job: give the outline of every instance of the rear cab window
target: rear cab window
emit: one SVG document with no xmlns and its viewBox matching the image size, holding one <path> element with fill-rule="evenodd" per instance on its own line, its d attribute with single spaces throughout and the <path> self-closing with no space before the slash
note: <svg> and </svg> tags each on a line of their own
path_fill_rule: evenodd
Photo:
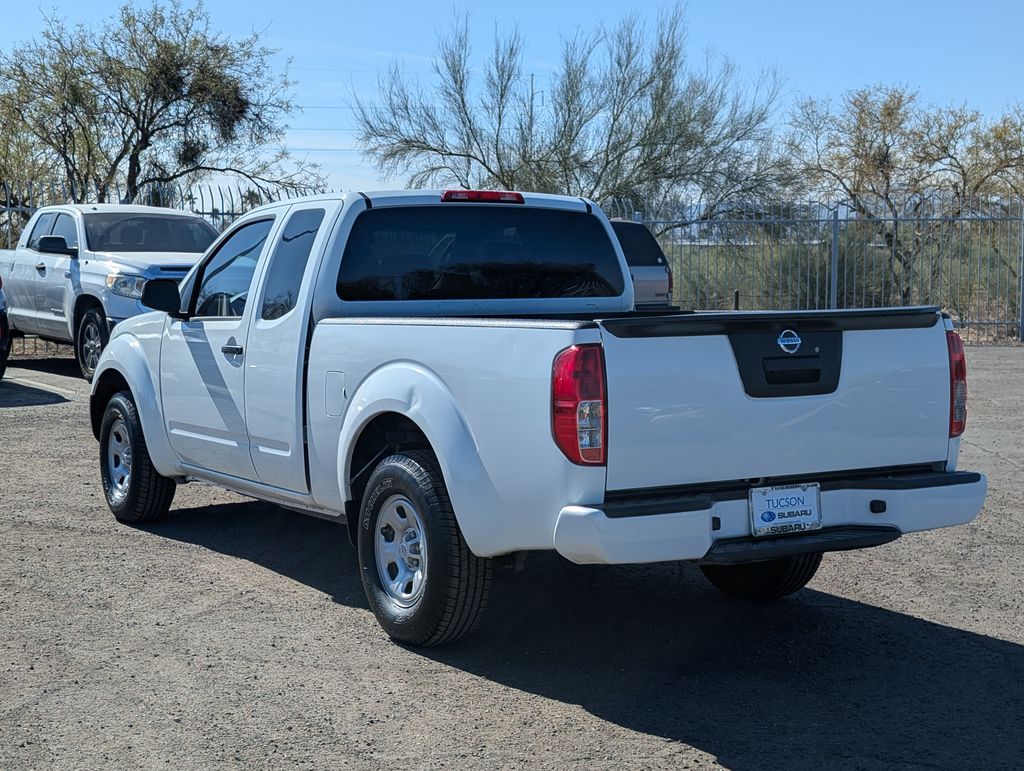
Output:
<svg viewBox="0 0 1024 771">
<path fill-rule="evenodd" d="M 612 242 L 599 217 L 584 212 L 513 205 L 444 204 L 372 208 L 359 214 L 344 245 L 337 283 L 337 296 L 344 301 L 412 301 L 618 297 L 624 292 L 624 275 Z"/>
<path fill-rule="evenodd" d="M 633 266 L 666 266 L 666 261 L 664 252 L 655 237 L 643 223 L 612 220 L 611 225 L 621 246 L 628 265 Z"/>
</svg>

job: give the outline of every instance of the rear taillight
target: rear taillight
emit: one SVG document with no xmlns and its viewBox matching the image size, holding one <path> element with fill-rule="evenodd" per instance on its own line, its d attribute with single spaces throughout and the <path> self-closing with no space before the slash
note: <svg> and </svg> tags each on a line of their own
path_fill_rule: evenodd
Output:
<svg viewBox="0 0 1024 771">
<path fill-rule="evenodd" d="M 674 281 L 672 269 L 670 265 L 666 264 L 666 268 L 668 276 L 668 304 L 672 305 L 674 296 L 673 292 L 674 288 Z"/>
<path fill-rule="evenodd" d="M 959 437 L 964 432 L 966 423 L 967 403 L 967 380 L 965 354 L 962 340 L 956 332 L 947 331 L 947 340 L 949 359 L 950 383 L 950 407 L 949 434 L 950 438 Z"/>
<path fill-rule="evenodd" d="M 504 203 L 516 203 L 521 204 L 525 202 L 522 194 L 518 192 L 506 191 L 466 190 L 448 190 L 443 192 L 441 202 L 481 202 Z"/>
<path fill-rule="evenodd" d="M 573 345 L 559 353 L 554 360 L 552 375 L 552 411 L 553 433 L 556 444 L 569 460 L 579 465 L 604 465 L 606 458 L 607 423 L 603 351 L 600 344 Z"/>
</svg>

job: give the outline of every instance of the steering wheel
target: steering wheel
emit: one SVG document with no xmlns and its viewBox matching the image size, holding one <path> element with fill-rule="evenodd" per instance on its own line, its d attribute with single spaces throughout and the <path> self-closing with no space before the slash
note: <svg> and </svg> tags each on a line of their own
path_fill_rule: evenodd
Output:
<svg viewBox="0 0 1024 771">
<path fill-rule="evenodd" d="M 247 292 L 235 295 L 224 292 L 218 292 L 208 296 L 197 309 L 197 316 L 218 317 L 239 317 L 243 315 L 246 302 Z"/>
<path fill-rule="evenodd" d="M 239 317 L 243 315 L 247 299 L 248 291 L 246 291 L 230 297 L 229 306 L 232 312 L 231 315 Z"/>
</svg>

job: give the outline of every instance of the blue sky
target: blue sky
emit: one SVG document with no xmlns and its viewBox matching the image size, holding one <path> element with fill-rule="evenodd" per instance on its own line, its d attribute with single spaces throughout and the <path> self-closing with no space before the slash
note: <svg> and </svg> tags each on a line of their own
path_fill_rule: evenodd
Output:
<svg viewBox="0 0 1024 771">
<path fill-rule="evenodd" d="M 692 0 L 687 5 L 688 40 L 692 56 L 699 61 L 707 50 L 733 60 L 743 77 L 753 81 L 763 66 L 775 67 L 785 79 L 784 105 L 803 95 L 838 97 L 844 90 L 879 82 L 904 84 L 920 91 L 925 102 L 965 104 L 993 117 L 1024 98 L 1021 77 L 1024 73 L 1024 4 L 1016 2 L 908 2 L 868 0 L 844 4 L 795 0 L 784 2 L 742 2 L 738 0 Z M 653 18 L 664 4 L 611 1 L 506 0 L 502 2 L 361 2 L 289 0 L 211 0 L 207 5 L 215 25 L 233 36 L 261 30 L 268 45 L 281 49 L 280 62 L 291 57 L 296 100 L 305 110 L 295 117 L 287 137 L 288 147 L 322 164 L 333 189 L 373 189 L 383 185 L 375 169 L 364 161 L 355 147 L 350 92 L 372 99 L 376 89 L 376 74 L 397 57 L 408 72 L 430 83 L 430 60 L 438 33 L 448 29 L 454 11 L 470 9 L 475 54 L 482 59 L 488 51 L 495 31 L 518 25 L 526 41 L 526 66 L 541 90 L 557 59 L 561 35 L 616 21 L 634 7 Z M 120 3 L 109 0 L 51 2 L 37 6 L 30 1 L 19 3 L 19 13 L 5 13 L 0 28 L 0 48 L 30 38 L 41 29 L 44 10 L 73 22 L 93 23 L 114 13 Z"/>
</svg>

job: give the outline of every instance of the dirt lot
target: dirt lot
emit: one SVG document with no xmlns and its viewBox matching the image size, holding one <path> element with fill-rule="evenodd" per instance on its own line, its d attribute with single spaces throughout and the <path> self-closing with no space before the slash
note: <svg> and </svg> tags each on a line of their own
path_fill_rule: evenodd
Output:
<svg viewBox="0 0 1024 771">
<path fill-rule="evenodd" d="M 962 466 L 989 474 L 991 495 L 982 516 L 969 526 L 909 537 L 872 551 L 828 556 L 810 588 L 772 607 L 723 600 L 687 565 L 584 569 L 547 555 L 532 559 L 524 573 L 499 570 L 489 614 L 477 636 L 457 647 L 428 652 L 407 651 L 385 639 L 365 604 L 344 528 L 200 486 L 180 487 L 170 519 L 139 530 L 116 524 L 102 502 L 94 441 L 86 423 L 87 389 L 70 360 L 14 360 L 0 395 L 0 768 L 357 767 L 724 767 L 735 768 L 1022 767 L 1024 751 L 1024 348 L 968 350 L 972 395 Z"/>
</svg>

